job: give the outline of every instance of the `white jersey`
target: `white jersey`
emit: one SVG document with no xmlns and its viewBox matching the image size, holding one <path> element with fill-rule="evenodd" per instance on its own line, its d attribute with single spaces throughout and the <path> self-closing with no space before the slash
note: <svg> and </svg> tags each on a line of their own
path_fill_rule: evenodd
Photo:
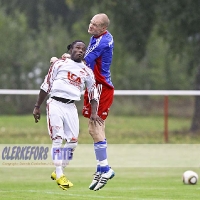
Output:
<svg viewBox="0 0 200 200">
<path fill-rule="evenodd" d="M 86 66 L 83 62 L 79 63 L 74 61 L 70 59 L 62 60 L 60 59 L 56 61 L 50 66 L 48 73 L 45 78 L 40 88 L 46 92 L 50 94 L 50 97 L 54 96 L 72 100 L 79 101 L 80 100 L 82 91 L 87 87 L 87 89 L 89 93 L 89 98 L 90 100 L 94 99 L 98 102 L 97 92 L 96 88 L 94 75 L 92 70 Z"/>
</svg>

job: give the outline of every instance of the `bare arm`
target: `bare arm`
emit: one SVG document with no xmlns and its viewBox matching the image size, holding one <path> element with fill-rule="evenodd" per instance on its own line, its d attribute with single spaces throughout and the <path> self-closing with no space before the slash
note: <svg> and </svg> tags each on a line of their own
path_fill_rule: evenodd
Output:
<svg viewBox="0 0 200 200">
<path fill-rule="evenodd" d="M 101 126 L 104 122 L 103 119 L 100 118 L 97 114 L 97 110 L 98 104 L 96 100 L 92 99 L 90 102 L 91 106 L 91 113 L 90 120 L 92 120 L 96 126 L 96 122 L 97 123 Z"/>
<path fill-rule="evenodd" d="M 33 115 L 35 119 L 35 123 L 37 123 L 40 119 L 40 115 L 41 115 L 40 111 L 40 107 L 43 102 L 47 96 L 49 94 L 47 93 L 43 90 L 40 90 L 37 101 L 36 102 L 33 112 Z"/>
</svg>

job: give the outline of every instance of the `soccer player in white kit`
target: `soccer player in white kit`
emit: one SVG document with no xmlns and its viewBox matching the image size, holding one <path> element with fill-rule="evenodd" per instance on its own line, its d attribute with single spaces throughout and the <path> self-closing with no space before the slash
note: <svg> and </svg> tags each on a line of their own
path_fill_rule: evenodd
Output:
<svg viewBox="0 0 200 200">
<path fill-rule="evenodd" d="M 33 115 L 36 123 L 40 120 L 40 107 L 44 100 L 49 95 L 46 106 L 48 131 L 51 139 L 52 139 L 52 147 L 51 152 L 53 161 L 56 169 L 51 176 L 63 190 L 66 190 L 74 185 L 65 177 L 63 170 L 72 158 L 73 156 L 73 152 L 78 144 L 79 126 L 79 121 L 77 109 L 74 102 L 80 100 L 81 93 L 86 87 L 89 92 L 88 96 L 90 100 L 92 111 L 90 118 L 95 124 L 103 125 L 103 121 L 97 114 L 98 98 L 94 75 L 91 69 L 89 68 L 82 62 L 86 49 L 85 43 L 82 41 L 76 41 L 71 44 L 71 59 L 67 59 L 65 60 L 59 59 L 52 63 L 42 85 L 41 85 L 39 94 L 33 111 Z"/>
</svg>

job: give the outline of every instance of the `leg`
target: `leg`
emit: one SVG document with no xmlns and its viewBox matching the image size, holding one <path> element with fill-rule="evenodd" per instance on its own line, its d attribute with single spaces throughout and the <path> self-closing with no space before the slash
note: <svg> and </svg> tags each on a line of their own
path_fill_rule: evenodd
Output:
<svg viewBox="0 0 200 200">
<path fill-rule="evenodd" d="M 105 121 L 103 126 L 98 126 L 100 125 L 95 126 L 90 120 L 89 125 L 89 132 L 92 137 L 94 141 L 94 147 L 97 163 L 97 169 L 94 175 L 93 181 L 92 182 L 89 187 L 89 189 L 94 190 L 98 190 L 105 186 L 105 185 L 109 179 L 113 178 L 115 174 L 108 164 L 107 155 L 107 142 L 105 138 Z"/>
<path fill-rule="evenodd" d="M 63 154 L 63 169 L 69 164 L 70 160 L 74 159 L 73 158 L 73 151 L 74 153 L 76 146 L 77 148 L 78 143 L 77 139 L 73 138 L 70 142 L 66 142 L 64 146 L 65 152 L 67 153 Z"/>
<path fill-rule="evenodd" d="M 63 172 L 63 156 L 64 150 L 62 147 L 62 143 L 64 135 L 63 120 L 63 111 L 62 113 L 63 108 L 61 103 L 55 101 L 49 100 L 48 99 L 47 110 L 47 121 L 49 134 L 53 142 L 52 143 L 52 148 L 51 153 L 53 162 L 56 168 L 56 170 L 51 174 L 51 178 L 56 181 L 60 188 L 64 189 L 62 190 L 67 190 L 68 188 L 73 186 L 73 185 L 65 176 Z"/>
<path fill-rule="evenodd" d="M 108 171 L 110 168 L 108 164 L 107 157 L 107 142 L 105 138 L 105 120 L 104 123 L 101 127 L 99 124 L 96 125 L 96 127 L 92 121 L 89 121 L 89 132 L 93 139 L 94 143 L 94 147 L 96 158 L 98 164 L 97 165 L 97 172 L 103 173 Z"/>
<path fill-rule="evenodd" d="M 53 140 L 52 145 L 51 153 L 53 162 L 56 168 L 55 173 L 56 171 L 56 179 L 60 178 L 63 174 L 62 165 L 62 140 L 59 136 L 59 138 Z"/>
<path fill-rule="evenodd" d="M 99 126 L 98 123 L 96 127 L 93 123 L 93 122 L 89 121 L 89 133 L 93 139 L 94 143 L 94 149 L 96 157 L 97 164 L 97 168 L 92 182 L 89 187 L 89 189 L 94 190 L 92 189 L 97 190 L 101 188 L 106 184 L 108 179 L 110 179 L 115 176 L 114 175 L 114 171 L 109 167 L 107 157 L 107 142 L 105 134 L 105 120 L 103 126 Z M 98 115 L 104 120 L 107 118 L 109 111 L 113 101 L 114 93 L 114 89 L 111 89 L 104 86 L 98 83 L 97 88 L 98 88 L 99 100 Z M 91 113 L 91 109 L 88 98 L 88 95 L 87 90 L 84 95 L 84 105 L 82 113 L 85 117 L 89 118 Z"/>
<path fill-rule="evenodd" d="M 63 172 L 63 157 L 64 151 L 62 147 L 62 139 L 60 138 L 56 138 L 58 139 L 53 140 L 51 153 L 52 153 L 52 159 L 54 164 L 56 168 L 55 172 L 53 172 L 56 176 L 56 181 L 59 187 L 63 189 L 63 190 L 67 190 L 69 188 L 73 186 L 73 184 L 68 180 L 67 179 Z"/>
<path fill-rule="evenodd" d="M 105 122 L 104 120 L 104 124 L 100 126 L 97 122 L 96 127 L 93 122 L 94 121 L 90 121 L 89 119 L 89 123 L 88 130 L 89 128 L 89 133 L 93 139 L 94 143 L 96 143 L 100 141 L 104 141 L 105 139 Z"/>
<path fill-rule="evenodd" d="M 48 99 L 47 104 L 46 111 L 47 109 L 47 124 L 49 136 L 51 137 L 52 141 L 52 148 L 51 153 L 53 162 L 56 168 L 55 172 L 52 173 L 51 177 L 54 181 L 55 180 L 61 176 L 62 174 L 63 176 L 62 165 L 62 161 L 61 157 L 62 153 L 62 146 L 63 130 L 63 126 L 62 115 L 60 107 L 60 104 L 55 101 Z"/>
<path fill-rule="evenodd" d="M 73 153 L 78 144 L 79 126 L 79 122 L 78 113 L 75 105 L 69 103 L 67 111 L 65 112 L 64 125 L 64 138 L 66 141 L 64 147 L 66 150 L 67 155 L 63 157 L 63 168 L 65 168 L 73 158 Z"/>
<path fill-rule="evenodd" d="M 73 153 L 78 143 L 78 139 L 79 129 L 79 122 L 78 113 L 75 105 L 73 104 L 64 104 L 63 107 L 63 139 L 67 142 L 64 144 L 62 158 L 62 162 L 63 172 L 64 170 L 64 169 L 69 163 L 73 158 Z M 69 187 L 71 187 L 74 185 L 65 177 L 67 181 Z"/>
</svg>

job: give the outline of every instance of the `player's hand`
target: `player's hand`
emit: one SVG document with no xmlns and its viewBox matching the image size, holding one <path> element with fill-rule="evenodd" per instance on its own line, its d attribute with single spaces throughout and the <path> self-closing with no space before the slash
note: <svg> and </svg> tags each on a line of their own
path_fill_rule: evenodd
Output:
<svg viewBox="0 0 200 200">
<path fill-rule="evenodd" d="M 67 58 L 69 58 L 70 60 L 71 56 L 71 55 L 67 53 L 64 53 L 61 58 L 64 60 Z"/>
<path fill-rule="evenodd" d="M 56 57 L 52 57 L 50 60 L 50 62 L 51 64 L 57 60 L 59 59 Z"/>
<path fill-rule="evenodd" d="M 35 107 L 33 111 L 33 115 L 35 120 L 35 123 L 39 122 L 40 118 L 40 109 L 36 107 Z"/>
<path fill-rule="evenodd" d="M 96 127 L 97 122 L 100 126 L 104 124 L 104 120 L 101 118 L 96 114 L 91 114 L 90 120 L 94 122 L 94 123 Z"/>
</svg>

